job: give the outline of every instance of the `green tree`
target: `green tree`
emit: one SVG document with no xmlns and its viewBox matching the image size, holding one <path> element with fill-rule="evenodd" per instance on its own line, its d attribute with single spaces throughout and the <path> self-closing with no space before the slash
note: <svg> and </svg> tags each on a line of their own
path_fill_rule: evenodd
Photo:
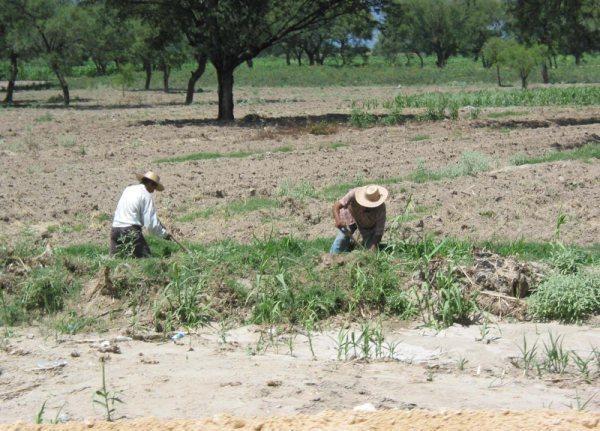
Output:
<svg viewBox="0 0 600 431">
<path fill-rule="evenodd" d="M 70 96 L 68 84 L 66 80 L 66 74 L 70 67 L 80 62 L 83 57 L 85 36 L 88 29 L 85 25 L 85 21 L 82 17 L 82 9 L 70 0 L 11 0 L 16 19 L 22 21 L 32 29 L 31 36 L 34 44 L 46 60 L 56 76 L 63 93 L 64 104 L 68 106 L 70 102 Z"/>
<path fill-rule="evenodd" d="M 534 45 L 529 47 L 515 42 L 510 42 L 500 51 L 499 58 L 500 64 L 504 64 L 517 71 L 520 77 L 522 88 L 527 90 L 528 82 L 528 78 L 533 70 L 541 65 L 546 57 L 547 54 L 546 47 L 539 45 Z"/>
<path fill-rule="evenodd" d="M 505 51 L 511 47 L 516 42 L 496 37 L 492 37 L 485 43 L 482 49 L 482 55 L 485 60 L 485 64 L 490 67 L 495 66 L 496 70 L 498 86 L 502 86 L 502 82 L 500 72 L 500 68 L 503 64 L 504 58 L 503 56 Z"/>
<path fill-rule="evenodd" d="M 460 53 L 478 54 L 485 40 L 493 31 L 494 25 L 500 25 L 501 8 L 498 2 L 494 0 L 390 0 L 384 9 L 385 20 L 382 26 L 382 37 L 381 42 L 382 50 L 391 55 L 403 52 L 412 52 L 419 56 L 423 53 L 436 55 L 436 65 L 441 68 L 445 66 L 450 56 Z"/>
<path fill-rule="evenodd" d="M 585 52 L 597 51 L 600 41 L 600 0 L 510 0 L 508 4 L 508 9 L 511 20 L 511 27 L 520 41 L 529 44 L 540 44 L 546 46 L 547 56 L 554 56 L 560 52 L 573 55 L 579 65 Z M 545 58 L 542 64 L 542 78 L 544 83 L 550 83 L 548 67 L 548 62 Z"/>
<path fill-rule="evenodd" d="M 115 78 L 115 82 L 122 87 L 122 92 L 123 98 L 125 95 L 125 91 L 127 87 L 132 85 L 135 81 L 135 68 L 133 64 L 129 63 L 126 63 L 121 65 L 117 74 Z"/>
<path fill-rule="evenodd" d="M 98 0 L 95 3 L 82 7 L 81 17 L 84 21 L 84 25 L 87 30 L 84 34 L 85 38 L 83 42 L 85 52 L 93 62 L 96 68 L 98 75 L 106 75 L 109 63 L 113 62 L 118 64 L 129 61 L 128 49 L 134 41 L 131 22 L 124 17 L 119 15 L 114 8 L 108 7 L 104 1 Z"/>
<path fill-rule="evenodd" d="M 315 0 L 311 1 L 295 0 L 209 0 L 201 2 L 191 2 L 187 0 L 155 0 L 152 5 L 158 7 L 162 16 L 175 18 L 179 28 L 193 44 L 196 51 L 205 53 L 216 70 L 217 76 L 219 105 L 218 120 L 229 121 L 234 120 L 234 102 L 233 98 L 234 72 L 238 66 L 254 58 L 266 49 L 275 45 L 291 35 L 333 20 L 340 16 L 370 9 L 378 4 L 381 0 Z M 137 2 L 133 0 L 112 0 L 126 6 Z"/>
</svg>

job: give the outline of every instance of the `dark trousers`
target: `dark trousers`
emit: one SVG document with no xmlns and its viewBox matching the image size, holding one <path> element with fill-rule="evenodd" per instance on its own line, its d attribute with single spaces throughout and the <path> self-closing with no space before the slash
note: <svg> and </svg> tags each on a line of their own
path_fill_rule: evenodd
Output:
<svg viewBox="0 0 600 431">
<path fill-rule="evenodd" d="M 112 227 L 110 237 L 110 255 L 115 255 L 117 254 L 123 257 L 131 257 L 142 258 L 149 257 L 151 254 L 149 247 L 143 235 L 141 226 L 131 226 L 127 227 Z"/>
</svg>

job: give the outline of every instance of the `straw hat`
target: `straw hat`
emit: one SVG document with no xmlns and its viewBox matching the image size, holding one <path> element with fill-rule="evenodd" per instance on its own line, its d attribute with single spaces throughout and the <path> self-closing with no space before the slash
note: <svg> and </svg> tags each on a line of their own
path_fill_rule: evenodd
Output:
<svg viewBox="0 0 600 431">
<path fill-rule="evenodd" d="M 141 182 L 143 179 L 147 179 L 153 182 L 157 185 L 156 189 L 159 191 L 163 191 L 164 190 L 164 186 L 160 182 L 160 178 L 157 174 L 152 171 L 149 171 L 144 174 L 135 173 L 137 180 Z"/>
<path fill-rule="evenodd" d="M 389 194 L 388 190 L 382 186 L 374 185 L 366 185 L 368 186 L 361 187 L 356 190 L 355 195 L 356 202 L 360 205 L 364 207 L 370 208 L 374 208 L 379 206 L 383 204 L 386 200 Z"/>
</svg>

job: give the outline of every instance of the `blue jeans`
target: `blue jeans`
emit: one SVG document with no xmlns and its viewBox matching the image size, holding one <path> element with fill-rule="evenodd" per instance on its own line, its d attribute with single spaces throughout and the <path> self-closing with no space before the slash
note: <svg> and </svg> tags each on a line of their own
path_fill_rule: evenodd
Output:
<svg viewBox="0 0 600 431">
<path fill-rule="evenodd" d="M 330 249 L 329 254 L 338 254 L 350 251 L 351 239 L 352 234 L 356 231 L 357 227 L 356 225 L 349 226 L 350 235 L 347 235 L 339 229 L 335 239 Z M 362 245 L 367 249 L 371 247 L 375 238 L 375 233 L 374 229 L 361 229 L 360 232 L 363 240 Z"/>
</svg>

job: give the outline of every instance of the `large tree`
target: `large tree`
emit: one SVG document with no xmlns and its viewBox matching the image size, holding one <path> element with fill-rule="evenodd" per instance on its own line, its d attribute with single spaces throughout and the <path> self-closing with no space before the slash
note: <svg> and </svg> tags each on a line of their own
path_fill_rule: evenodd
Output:
<svg viewBox="0 0 600 431">
<path fill-rule="evenodd" d="M 51 69 L 56 76 L 63 93 L 64 104 L 68 106 L 70 102 L 70 96 L 68 84 L 66 80 L 66 74 L 69 68 L 82 61 L 87 29 L 82 14 L 82 8 L 71 0 L 10 0 L 11 4 L 14 8 L 14 18 L 23 22 L 31 28 L 31 36 L 34 43 L 47 61 Z"/>
<path fill-rule="evenodd" d="M 598 50 L 600 43 L 600 0 L 508 0 L 512 28 L 519 40 L 529 45 L 538 44 L 544 45 L 549 56 L 555 55 L 559 53 L 570 54 L 574 56 L 577 64 L 580 64 L 584 53 Z M 546 59 L 542 64 L 542 76 L 544 84 L 550 82 L 548 67 Z"/>
<path fill-rule="evenodd" d="M 369 10 L 378 4 L 380 0 L 201 0 L 112 0 L 125 5 L 150 3 L 161 10 L 162 14 L 176 19 L 180 28 L 194 44 L 197 51 L 205 53 L 215 68 L 217 74 L 219 107 L 218 120 L 230 121 L 234 119 L 234 101 L 233 97 L 234 71 L 240 65 L 252 59 L 266 49 L 280 42 L 291 35 L 312 27 L 331 21 L 340 16 L 364 10 Z"/>
<path fill-rule="evenodd" d="M 460 52 L 474 54 L 478 53 L 487 38 L 494 30 L 494 26 L 499 24 L 500 5 L 497 0 L 390 0 L 384 10 L 386 20 L 382 26 L 382 35 L 381 48 L 391 57 L 395 46 L 397 53 L 404 52 L 434 54 L 436 58 L 436 65 L 443 68 L 450 57 Z"/>
</svg>

